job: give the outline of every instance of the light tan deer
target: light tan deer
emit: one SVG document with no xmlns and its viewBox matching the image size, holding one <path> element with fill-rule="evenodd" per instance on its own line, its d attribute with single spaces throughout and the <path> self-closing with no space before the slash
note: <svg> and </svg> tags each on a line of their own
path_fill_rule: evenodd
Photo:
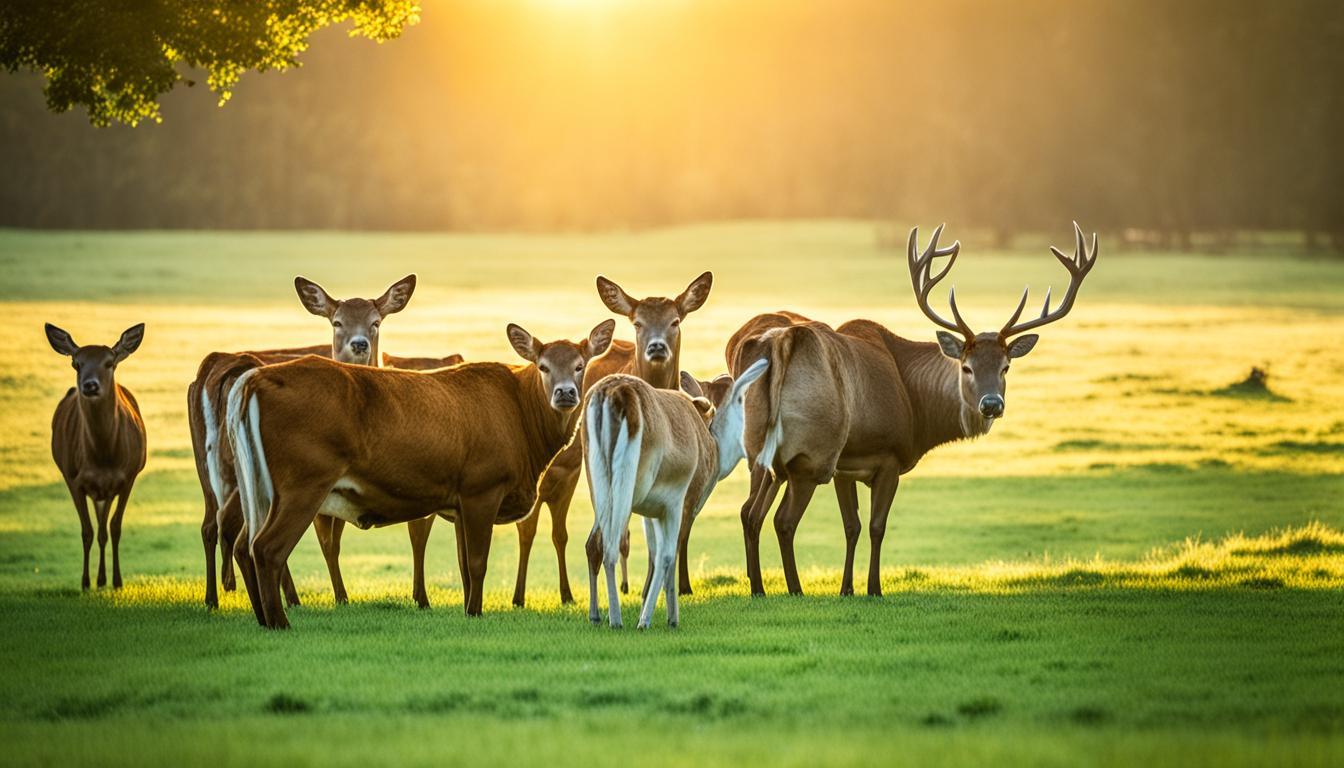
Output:
<svg viewBox="0 0 1344 768">
<path fill-rule="evenodd" d="M 937 344 L 909 341 L 868 320 L 854 320 L 835 329 L 795 316 L 748 322 L 729 352 L 740 366 L 758 356 L 771 360 L 768 380 L 749 392 L 744 443 L 753 464 L 769 470 L 771 477 L 761 478 L 743 511 L 749 575 L 753 594 L 763 594 L 758 540 L 761 521 L 781 486 L 787 490 L 774 519 L 789 592 L 802 593 L 792 546 L 797 526 L 817 485 L 834 479 L 846 537 L 846 561 L 841 594 L 853 594 L 853 556 L 860 528 L 856 482 L 871 487 L 869 595 L 881 595 L 880 554 L 888 515 L 901 475 L 913 469 L 925 453 L 943 443 L 985 435 L 1005 411 L 1006 378 L 1011 360 L 1027 355 L 1039 338 L 1025 332 L 1060 319 L 1071 310 L 1081 284 L 1096 262 L 1096 235 L 1090 249 L 1075 223 L 1076 251 L 1072 257 L 1050 248 L 1070 274 L 1070 284 L 1061 302 L 1052 311 L 1048 294 L 1040 316 L 1019 323 L 1027 298 L 1027 292 L 1006 324 L 998 331 L 975 334 L 960 316 L 953 291 L 949 298 L 954 321 L 946 320 L 928 306 L 929 293 L 954 265 L 961 244 L 939 250 L 940 225 L 924 253 L 917 252 L 917 230 L 912 230 L 908 246 L 908 265 L 918 305 L 940 329 Z M 935 258 L 951 257 L 936 275 L 931 273 Z"/>
<path fill-rule="evenodd" d="M 224 554 L 219 575 L 226 592 L 236 588 L 231 562 L 236 537 L 242 526 L 242 512 L 236 493 L 231 451 L 221 436 L 227 393 L 237 378 L 251 368 L 297 359 L 306 355 L 328 356 L 345 362 L 420 370 L 449 366 L 463 361 L 459 354 L 440 358 L 403 358 L 379 352 L 380 324 L 385 317 L 404 309 L 415 289 L 416 275 L 410 275 L 395 283 L 378 299 L 333 299 L 320 285 L 302 277 L 295 277 L 295 290 L 307 310 L 330 320 L 333 341 L 328 345 L 236 353 L 210 353 L 199 366 L 196 378 L 188 387 L 188 416 L 197 470 L 206 506 L 201 530 L 206 559 L 206 606 L 217 607 L 215 546 Z M 349 601 L 338 562 L 344 521 L 321 518 L 314 525 L 333 586 L 336 603 L 343 604 Z M 413 597 L 422 608 L 430 606 L 424 580 L 424 554 L 433 521 L 432 515 L 407 526 L 413 553 Z M 282 580 L 288 604 L 299 605 L 299 598 L 287 571 Z"/>
<path fill-rule="evenodd" d="M 506 329 L 511 345 L 529 364 L 469 363 L 424 373 L 348 365 L 313 357 L 251 370 L 242 376 L 229 395 L 228 421 L 249 543 L 236 549 L 258 622 L 273 629 L 289 626 L 279 592 L 281 573 L 289 553 L 318 514 L 338 517 L 366 528 L 420 520 L 428 510 L 455 520 L 467 615 L 481 614 L 485 572 L 494 524 L 514 523 L 533 511 L 539 476 L 573 436 L 585 365 L 609 346 L 615 321 L 600 323 L 583 342 L 560 341 L 544 344 L 514 324 Z"/>
<path fill-rule="evenodd" d="M 605 376 L 620 373 L 636 376 L 658 389 L 677 390 L 680 373 L 681 321 L 705 304 L 712 286 L 713 274 L 705 271 L 675 298 L 652 297 L 637 301 L 614 282 L 602 276 L 595 278 L 598 295 L 610 311 L 629 318 L 636 331 L 636 342 L 614 341 L 606 354 L 593 360 L 583 379 L 584 393 Z M 559 564 L 559 586 L 562 604 L 573 603 L 573 598 L 568 578 L 565 554 L 567 543 L 567 514 L 578 482 L 583 459 L 581 447 L 577 441 L 559 455 L 542 478 L 536 512 L 519 523 L 520 557 L 513 602 L 518 607 L 524 606 L 528 562 L 542 503 L 549 507 L 552 520 L 552 537 Z M 691 589 L 685 558 L 686 540 L 689 536 L 689 522 L 681 543 L 680 585 L 683 594 L 689 594 Z M 628 589 L 627 569 L 628 539 L 627 533 L 621 540 L 622 592 Z"/>
<path fill-rule="evenodd" d="M 112 585 L 115 590 L 123 586 L 119 549 L 124 512 L 134 484 L 146 461 L 146 435 L 138 404 L 131 391 L 115 382 L 115 369 L 141 345 L 145 326 L 141 323 L 125 331 L 113 347 L 76 344 L 69 333 L 49 323 L 44 327 L 49 343 L 56 352 L 71 357 L 77 385 L 69 390 L 55 409 L 52 424 L 52 456 L 62 474 L 80 518 L 83 547 L 82 590 L 90 588 L 89 559 L 94 533 L 87 503 L 93 500 L 98 522 L 99 564 L 96 584 L 100 588 L 106 585 L 106 546 L 110 537 L 112 545 Z M 116 509 L 108 515 L 114 501 Z"/>
<path fill-rule="evenodd" d="M 655 564 L 646 587 L 638 628 L 648 628 L 661 591 L 665 588 L 669 627 L 679 624 L 678 592 L 673 576 L 684 521 L 695 518 L 717 483 L 731 472 L 742 457 L 743 394 L 765 371 L 769 363 L 759 359 L 735 381 L 725 375 L 708 386 L 719 398 L 716 402 L 706 398 L 703 386 L 683 372 L 683 385 L 689 392 L 658 389 L 636 377 L 620 374 L 605 377 L 590 390 L 585 400 L 583 429 L 584 463 L 596 517 L 588 541 L 590 622 L 599 624 L 597 576 L 599 566 L 604 566 L 607 580 L 609 623 L 614 629 L 622 626 L 620 598 L 615 575 L 620 541 L 634 512 L 644 517 L 645 535 Z"/>
</svg>

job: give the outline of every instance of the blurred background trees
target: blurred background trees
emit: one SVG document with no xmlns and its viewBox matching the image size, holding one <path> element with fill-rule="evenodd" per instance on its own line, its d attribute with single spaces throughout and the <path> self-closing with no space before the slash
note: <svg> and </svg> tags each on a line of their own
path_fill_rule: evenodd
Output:
<svg viewBox="0 0 1344 768">
<path fill-rule="evenodd" d="M 241 77 L 227 106 L 205 89 L 176 89 L 162 98 L 163 123 L 91 129 L 87 115 L 48 113 L 37 75 L 0 78 L 0 224 L 13 226 L 528 230 L 624 228 L 734 218 L 860 217 L 977 226 L 1005 245 L 1022 232 L 1066 232 L 1071 217 L 1110 234 L 1184 248 L 1194 236 L 1215 243 L 1245 230 L 1290 230 L 1317 244 L 1344 244 L 1344 5 L 1330 0 L 1064 0 L 907 2 L 894 0 L 441 0 L 425 3 L 421 21 L 388 46 L 339 41 L 347 29 L 317 31 L 298 71 Z"/>
</svg>

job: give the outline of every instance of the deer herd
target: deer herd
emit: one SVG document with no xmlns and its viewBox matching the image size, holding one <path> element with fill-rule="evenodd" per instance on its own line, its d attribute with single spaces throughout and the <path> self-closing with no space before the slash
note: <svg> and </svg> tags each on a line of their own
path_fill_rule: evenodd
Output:
<svg viewBox="0 0 1344 768">
<path fill-rule="evenodd" d="M 797 527 L 818 485 L 833 483 L 846 541 L 841 595 L 853 594 L 854 556 L 861 528 L 856 484 L 870 487 L 868 595 L 881 595 L 880 548 L 900 478 L 939 444 L 985 435 L 1005 411 L 1006 377 L 1011 361 L 1030 353 L 1039 338 L 1031 331 L 1066 316 L 1097 257 L 1097 242 L 1075 225 L 1074 255 L 1050 248 L 1069 273 L 1069 286 L 1054 308 L 1048 291 L 1040 315 L 1023 319 L 1027 292 L 1000 330 L 976 333 L 966 323 L 949 291 L 950 321 L 929 304 L 930 292 L 950 273 L 961 244 L 940 247 L 941 225 L 921 251 L 917 229 L 909 233 L 907 264 L 917 305 L 938 330 L 936 343 L 907 340 L 871 320 L 852 320 L 835 327 L 786 311 L 757 315 L 732 334 L 724 350 L 728 373 L 705 382 L 680 369 L 681 323 L 707 301 L 714 278 L 706 271 L 677 296 L 634 299 L 612 280 L 596 277 L 598 299 L 633 325 L 635 343 L 615 340 L 615 319 L 600 322 L 580 340 L 541 340 L 514 323 L 505 336 L 523 364 L 392 356 L 379 350 L 380 323 L 407 307 L 417 282 L 411 274 L 374 299 L 334 299 L 316 282 L 294 279 L 303 308 L 330 321 L 330 345 L 208 354 L 187 389 L 187 414 L 204 504 L 205 603 L 218 607 L 218 589 L 235 590 L 237 565 L 258 623 L 269 628 L 289 627 L 286 608 L 300 603 L 286 561 L 310 525 L 315 530 L 338 604 L 348 600 L 338 558 L 346 522 L 362 529 L 406 523 L 413 559 L 413 600 L 428 608 L 423 558 L 436 516 L 453 523 L 466 614 L 481 614 L 486 569 L 495 525 L 517 524 L 520 554 L 513 604 L 524 606 L 529 555 L 543 504 L 550 510 L 562 603 L 573 603 L 566 565 L 568 511 L 581 473 L 586 475 L 595 518 L 585 548 L 589 579 L 589 620 L 600 624 L 599 575 L 605 575 L 608 622 L 621 627 L 620 593 L 628 589 L 629 524 L 633 514 L 642 516 L 649 558 L 638 627 L 649 627 L 661 593 L 670 627 L 679 624 L 679 595 L 691 593 L 687 554 L 693 522 L 715 488 L 745 457 L 750 471 L 750 491 L 740 510 L 751 594 L 764 594 L 758 541 L 765 517 L 783 490 L 774 518 L 787 590 L 803 593 L 793 546 Z M 95 536 L 88 503 L 97 511 L 99 552 L 97 587 L 106 585 L 106 543 L 112 541 L 112 586 L 121 588 L 120 535 L 127 500 L 147 457 L 144 422 L 132 392 L 115 381 L 115 369 L 141 345 L 145 326 L 131 327 L 114 346 L 78 346 L 66 331 L 46 325 L 52 349 L 71 358 L 77 381 L 58 405 L 52 423 L 52 451 L 81 519 L 84 559 L 82 587 L 90 588 L 89 553 Z"/>
</svg>

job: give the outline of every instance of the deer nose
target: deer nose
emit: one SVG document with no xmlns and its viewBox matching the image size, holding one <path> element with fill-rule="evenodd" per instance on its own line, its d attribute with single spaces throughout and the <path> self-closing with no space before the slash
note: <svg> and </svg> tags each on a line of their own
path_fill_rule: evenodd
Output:
<svg viewBox="0 0 1344 768">
<path fill-rule="evenodd" d="M 81 383 L 81 391 L 83 395 L 92 397 L 98 395 L 100 391 L 100 384 L 95 380 L 87 380 Z"/>
<path fill-rule="evenodd" d="M 666 342 L 661 340 L 656 340 L 649 343 L 646 348 L 646 356 L 650 359 L 665 359 L 670 356 L 670 350 Z"/>
<path fill-rule="evenodd" d="M 577 386 L 572 385 L 557 387 L 554 391 L 553 398 L 555 405 L 563 407 L 571 407 L 577 405 L 579 399 Z"/>
<path fill-rule="evenodd" d="M 369 349 L 369 343 L 366 339 L 358 338 L 351 341 L 350 344 L 351 350 L 358 355 L 363 355 L 367 353 Z"/>
<path fill-rule="evenodd" d="M 1003 415 L 1005 408 L 1005 402 L 1003 396 L 997 395 L 987 395 L 981 398 L 979 405 L 979 409 L 982 416 L 986 418 L 998 418 Z"/>
</svg>

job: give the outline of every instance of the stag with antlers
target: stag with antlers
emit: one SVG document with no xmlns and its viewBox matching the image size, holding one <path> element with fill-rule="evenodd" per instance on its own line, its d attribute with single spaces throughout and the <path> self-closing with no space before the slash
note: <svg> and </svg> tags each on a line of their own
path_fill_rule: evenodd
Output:
<svg viewBox="0 0 1344 768">
<path fill-rule="evenodd" d="M 912 229 L 908 244 L 908 266 L 918 306 L 939 328 L 936 344 L 906 340 L 871 320 L 853 320 L 834 329 L 788 312 L 755 317 L 732 337 L 725 355 L 734 374 L 762 357 L 771 361 L 766 379 L 748 392 L 744 445 L 754 470 L 751 496 L 741 510 L 752 594 L 764 594 L 759 557 L 759 532 L 765 516 L 781 487 L 787 490 L 774 518 L 788 591 L 802 593 L 793 547 L 795 531 L 817 485 L 834 480 L 846 538 L 846 558 L 841 594 L 853 594 L 853 558 L 861 526 L 858 511 L 857 482 L 871 488 L 869 595 L 881 595 L 880 554 L 888 516 L 901 476 L 915 467 L 927 452 L 944 443 L 984 435 L 1005 412 L 1006 379 L 1010 361 L 1028 354 L 1039 338 L 1027 332 L 1063 318 L 1071 310 L 1081 285 L 1098 256 L 1095 234 L 1090 248 L 1075 222 L 1076 249 L 1072 258 L 1051 247 L 1071 277 L 1063 300 L 1052 309 L 1048 293 L 1040 316 L 1020 322 L 1029 295 L 1026 291 L 1009 321 L 996 332 L 974 333 L 959 312 L 954 289 L 948 294 L 953 321 L 948 321 L 928 305 L 929 294 L 950 271 L 961 249 L 958 241 L 943 249 L 937 245 L 944 226 L 937 227 L 926 250 L 918 251 L 918 229 Z M 934 261 L 945 256 L 949 261 L 934 274 Z"/>
</svg>

